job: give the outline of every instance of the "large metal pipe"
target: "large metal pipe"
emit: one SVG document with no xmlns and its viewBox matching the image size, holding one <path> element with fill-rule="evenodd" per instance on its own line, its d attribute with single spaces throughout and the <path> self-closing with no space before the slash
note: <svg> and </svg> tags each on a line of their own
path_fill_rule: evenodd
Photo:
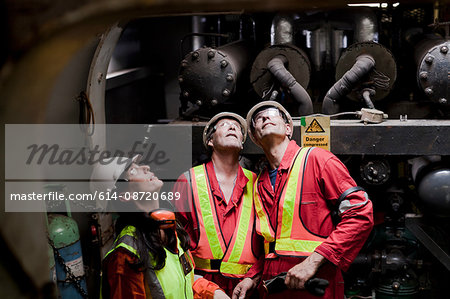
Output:
<svg viewBox="0 0 450 299">
<path fill-rule="evenodd" d="M 339 112 L 339 107 L 338 100 L 348 94 L 352 89 L 365 75 L 369 73 L 375 65 L 375 60 L 369 55 L 361 55 L 357 57 L 355 64 L 345 73 L 343 77 L 334 84 L 327 93 L 324 99 L 322 108 L 322 112 L 326 114 L 333 114 Z"/>
<path fill-rule="evenodd" d="M 282 55 L 277 55 L 268 62 L 267 66 L 269 70 L 277 79 L 283 86 L 287 88 L 297 102 L 300 104 L 299 109 L 299 113 L 301 116 L 311 114 L 313 113 L 313 107 L 311 99 L 309 95 L 306 91 L 296 80 L 289 71 L 285 68 L 284 64 L 288 62 L 287 58 Z"/>
<path fill-rule="evenodd" d="M 354 22 L 355 26 L 354 35 L 354 42 L 358 42 L 371 41 L 378 42 L 378 23 L 377 18 L 372 9 L 360 8 L 356 10 L 355 9 L 354 14 L 348 14 L 354 17 Z"/>
<path fill-rule="evenodd" d="M 277 15 L 273 20 L 271 28 L 271 45 L 284 44 L 288 43 L 292 44 L 294 40 L 294 25 L 292 17 L 285 15 Z"/>
</svg>

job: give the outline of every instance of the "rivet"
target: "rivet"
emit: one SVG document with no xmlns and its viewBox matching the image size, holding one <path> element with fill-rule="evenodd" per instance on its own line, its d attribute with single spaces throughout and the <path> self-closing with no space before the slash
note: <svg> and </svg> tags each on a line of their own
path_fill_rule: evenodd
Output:
<svg viewBox="0 0 450 299">
<path fill-rule="evenodd" d="M 230 95 L 230 91 L 228 89 L 224 89 L 222 92 L 222 94 L 223 96 L 228 97 Z"/>
<path fill-rule="evenodd" d="M 213 99 L 212 101 L 211 99 L 211 105 L 215 106 L 215 105 L 219 104 L 218 103 L 217 99 Z"/>
<path fill-rule="evenodd" d="M 448 51 L 448 47 L 446 46 L 442 46 L 440 49 L 441 53 L 446 54 Z"/>
<path fill-rule="evenodd" d="M 432 88 L 429 87 L 425 89 L 425 93 L 428 95 L 432 95 L 433 93 L 433 92 Z"/>
<path fill-rule="evenodd" d="M 433 61 L 433 57 L 431 56 L 427 56 L 425 60 L 427 62 L 425 63 L 431 64 Z"/>
<path fill-rule="evenodd" d="M 420 78 L 424 80 L 426 80 L 428 76 L 428 73 L 426 72 L 421 72 L 420 74 Z"/>
<path fill-rule="evenodd" d="M 202 105 L 202 101 L 201 100 L 197 100 L 196 103 L 199 107 L 200 106 Z"/>
<path fill-rule="evenodd" d="M 183 94 L 184 97 L 189 97 L 189 92 L 188 91 L 184 91 Z"/>
<path fill-rule="evenodd" d="M 199 56 L 199 52 L 196 51 L 192 53 L 192 57 L 195 59 L 197 59 Z"/>
<path fill-rule="evenodd" d="M 443 104 L 443 105 L 447 104 L 447 99 L 443 98 L 439 99 L 439 104 Z"/>
<path fill-rule="evenodd" d="M 208 52 L 208 58 L 213 58 L 215 56 L 215 52 L 211 50 Z"/>
<path fill-rule="evenodd" d="M 101 83 L 103 79 L 103 73 L 98 73 L 97 78 L 98 83 Z"/>
<path fill-rule="evenodd" d="M 226 79 L 228 81 L 233 81 L 233 75 L 231 74 L 227 74 Z"/>
<path fill-rule="evenodd" d="M 220 62 L 222 68 L 224 68 L 228 66 L 228 62 L 226 60 L 222 60 L 221 63 Z"/>
<path fill-rule="evenodd" d="M 178 79 L 179 83 L 182 83 L 184 80 L 182 76 L 179 76 Z"/>
</svg>

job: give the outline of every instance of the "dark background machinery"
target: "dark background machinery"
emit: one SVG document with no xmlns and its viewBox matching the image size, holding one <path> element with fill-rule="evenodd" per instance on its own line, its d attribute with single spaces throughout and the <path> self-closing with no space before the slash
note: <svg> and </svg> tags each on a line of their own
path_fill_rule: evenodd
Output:
<svg viewBox="0 0 450 299">
<path fill-rule="evenodd" d="M 347 298 L 443 298 L 450 293 L 450 158 L 449 32 L 450 10 L 446 2 L 408 1 L 377 3 L 375 7 L 351 7 L 345 2 L 324 1 L 321 5 L 314 2 L 266 1 L 256 6 L 252 1 L 218 2 L 213 5 L 165 1 L 160 5 L 140 6 L 125 0 L 121 7 L 105 6 L 100 8 L 85 1 L 45 9 L 41 17 L 25 19 L 24 15 L 50 7 L 49 2 L 30 1 L 25 3 L 5 1 L 4 5 L 9 27 L 7 48 L 2 53 L 2 117 L 5 123 L 66 123 L 91 122 L 111 124 L 185 124 L 193 126 L 193 163 L 201 163 L 205 158 L 201 137 L 204 121 L 219 111 L 233 111 L 245 116 L 248 109 L 263 98 L 280 101 L 294 117 L 323 112 L 329 114 L 360 111 L 363 107 L 384 118 L 376 123 L 364 122 L 352 115 L 333 117 L 331 121 L 331 149 L 346 165 L 357 182 L 366 189 L 373 203 L 376 226 L 365 246 L 345 277 Z M 46 268 L 47 243 L 45 238 L 27 238 L 37 249 L 31 253 L 21 248 L 30 228 L 37 229 L 36 223 L 44 223 L 42 215 L 14 215 L 3 213 L 2 246 L 9 255 L 2 260 L 1 272 L 7 283 L 1 289 L 25 298 L 46 294 L 46 280 L 39 273 Z M 73 213 L 80 230 L 89 296 L 95 299 L 98 292 L 99 258 L 112 239 L 111 219 L 101 214 Z M 249 141 L 245 144 L 242 163 L 256 171 L 263 153 Z M 294 138 L 300 140 L 300 126 L 295 122 Z M 34 236 L 45 235 L 43 226 Z M 50 22 L 45 22 L 42 16 L 50 16 Z M 16 290 L 12 281 L 20 281 Z M 8 268 L 18 269 L 9 274 Z"/>
</svg>

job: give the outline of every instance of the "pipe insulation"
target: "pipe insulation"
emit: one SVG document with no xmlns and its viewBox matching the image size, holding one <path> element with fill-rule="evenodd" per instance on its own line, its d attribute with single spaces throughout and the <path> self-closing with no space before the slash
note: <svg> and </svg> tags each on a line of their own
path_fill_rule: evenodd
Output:
<svg viewBox="0 0 450 299">
<path fill-rule="evenodd" d="M 286 57 L 282 55 L 277 55 L 268 62 L 267 66 L 269 70 L 284 87 L 287 88 L 297 102 L 300 104 L 299 111 L 300 116 L 312 114 L 313 112 L 313 105 L 311 99 L 309 95 L 303 87 L 299 84 L 291 73 L 286 69 L 285 65 L 288 61 Z"/>
<path fill-rule="evenodd" d="M 375 65 L 375 60 L 369 55 L 361 55 L 357 57 L 357 58 L 355 63 L 350 70 L 349 70 L 343 75 L 341 79 L 336 82 L 329 90 L 326 95 L 323 101 L 322 110 L 323 114 L 334 114 L 339 112 L 339 107 L 338 100 L 343 97 L 350 93 L 353 87 L 366 75 L 372 70 Z"/>
</svg>

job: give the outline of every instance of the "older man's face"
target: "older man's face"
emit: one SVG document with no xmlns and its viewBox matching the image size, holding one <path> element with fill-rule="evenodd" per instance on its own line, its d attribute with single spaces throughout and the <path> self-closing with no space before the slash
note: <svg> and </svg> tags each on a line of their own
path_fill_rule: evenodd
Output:
<svg viewBox="0 0 450 299">
<path fill-rule="evenodd" d="M 242 147 L 243 136 L 241 127 L 238 121 L 231 119 L 220 119 L 214 127 L 216 131 L 212 134 L 212 138 L 209 140 L 208 145 L 213 147 L 214 149 L 225 148 L 236 148 L 240 150 Z"/>
<path fill-rule="evenodd" d="M 254 136 L 256 140 L 261 140 L 267 136 L 272 135 L 276 135 L 281 137 L 279 138 L 284 138 L 290 134 L 290 128 L 281 115 L 280 111 L 276 108 L 273 107 L 260 111 L 254 115 L 252 120 L 252 124 L 254 128 Z"/>
</svg>

